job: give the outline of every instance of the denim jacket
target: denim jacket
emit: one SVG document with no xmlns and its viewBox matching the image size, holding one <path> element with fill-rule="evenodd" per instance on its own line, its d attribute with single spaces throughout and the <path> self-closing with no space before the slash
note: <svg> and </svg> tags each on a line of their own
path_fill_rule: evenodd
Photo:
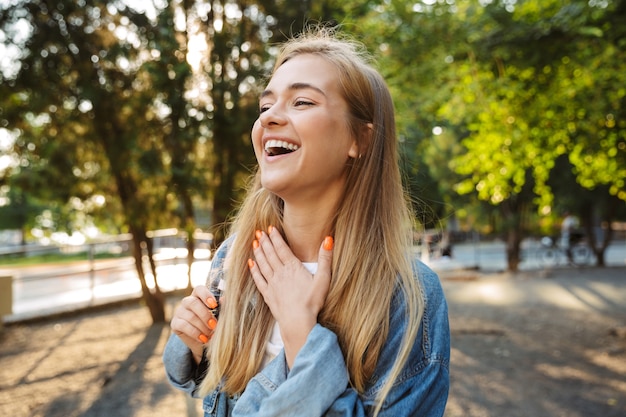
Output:
<svg viewBox="0 0 626 417">
<path fill-rule="evenodd" d="M 204 417 L 248 416 L 261 417 L 296 416 L 301 417 L 372 416 L 375 406 L 376 396 L 387 380 L 407 325 L 404 315 L 404 298 L 398 291 L 392 300 L 389 332 L 374 373 L 364 392 L 360 394 L 350 386 L 348 372 L 336 335 L 319 324 L 314 327 L 296 358 L 292 368 L 288 370 L 284 350 L 253 378 L 240 396 L 234 397 L 216 390 L 203 398 Z M 437 274 L 416 259 L 413 263 L 425 303 L 424 312 L 419 331 L 408 360 L 383 404 L 379 417 L 406 417 L 413 416 L 428 417 L 443 416 L 448 396 L 449 378 L 450 338 L 447 305 Z M 168 380 L 175 387 L 195 396 L 199 383 L 198 370 L 190 351 L 177 335 L 172 334 L 165 347 L 163 359 Z M 223 273 L 224 260 L 231 240 L 227 240 L 217 251 L 212 262 L 208 285 L 217 293 L 217 284 Z"/>
</svg>

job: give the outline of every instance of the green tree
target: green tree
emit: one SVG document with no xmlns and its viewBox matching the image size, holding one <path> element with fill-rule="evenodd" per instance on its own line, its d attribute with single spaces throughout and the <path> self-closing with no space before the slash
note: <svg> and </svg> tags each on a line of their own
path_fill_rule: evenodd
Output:
<svg viewBox="0 0 626 417">
<path fill-rule="evenodd" d="M 387 2 L 375 7 L 359 28 L 366 43 L 377 46 L 376 52 L 395 96 L 401 136 L 412 162 L 408 171 L 417 183 L 435 184 L 439 186 L 414 188 L 434 201 L 441 195 L 449 207 L 469 203 L 453 196 L 458 193 L 487 202 L 500 212 L 502 232 L 506 233 L 508 268 L 516 271 L 520 261 L 520 242 L 534 227 L 538 215 L 555 217 L 560 201 L 555 201 L 551 178 L 560 175 L 554 162 L 562 156 L 568 156 L 577 185 L 593 191 L 596 200 L 615 201 L 624 191 L 624 80 L 623 33 L 624 1 L 595 2 L 579 1 L 561 2 L 528 0 L 521 2 Z M 607 241 L 594 245 L 599 263 Z M 600 209 L 611 204 L 601 203 L 594 210 L 596 218 Z M 610 224 L 610 217 L 601 214 L 603 222 Z M 572 195 L 576 187 L 567 187 Z M 591 217 L 581 211 L 584 220 Z"/>
<path fill-rule="evenodd" d="M 147 251 L 154 277 L 157 271 L 152 256 L 152 242 L 147 233 L 150 229 L 176 224 L 187 232 L 189 264 L 193 256 L 194 206 L 209 199 L 215 225 L 223 224 L 233 207 L 253 159 L 248 133 L 258 112 L 257 98 L 259 82 L 269 69 L 272 42 L 290 33 L 295 21 L 305 22 L 309 2 L 301 2 L 298 8 L 282 8 L 282 2 L 169 1 L 154 9 L 152 2 L 137 6 L 147 10 L 136 10 L 119 1 L 62 0 L 54 4 L 44 1 L 25 1 L 3 7 L 0 23 L 3 44 L 14 53 L 17 65 L 1 70 L 0 126 L 16 134 L 14 151 L 21 164 L 4 173 L 5 185 L 34 199 L 64 208 L 72 201 L 105 200 L 104 206 L 94 207 L 88 214 L 111 220 L 123 230 L 132 233 L 135 264 L 145 300 L 155 322 L 164 320 L 163 297 L 157 284 L 152 290 L 147 284 L 141 256 Z M 190 44 L 200 38 L 206 59 L 193 58 Z M 222 229 L 216 229 L 216 244 L 222 239 Z"/>
<path fill-rule="evenodd" d="M 169 218 L 173 225 L 182 228 L 186 237 L 188 276 L 188 289 L 192 288 L 191 275 L 195 249 L 194 235 L 197 228 L 196 219 L 196 205 L 204 199 L 200 197 L 207 187 L 207 179 L 198 172 L 206 162 L 205 152 L 201 151 L 207 135 L 203 124 L 207 114 L 190 99 L 190 91 L 195 91 L 193 67 L 188 62 L 189 47 L 191 40 L 194 14 L 192 1 L 183 3 L 171 2 L 157 15 L 155 24 L 139 28 L 147 32 L 148 48 L 158 59 L 145 62 L 142 69 L 147 74 L 146 79 L 153 94 L 143 97 L 147 102 L 140 107 L 155 109 L 148 116 L 161 122 L 148 125 L 150 130 L 144 133 L 146 140 L 154 143 L 153 152 L 146 154 L 146 160 L 153 159 L 145 165 L 152 166 L 150 177 L 162 175 L 165 184 L 164 197 L 166 211 L 172 213 L 174 218 Z M 181 23 L 177 23 L 175 17 L 178 12 L 182 16 Z"/>
<path fill-rule="evenodd" d="M 486 7 L 487 16 L 493 23 L 493 31 L 476 43 L 477 60 L 491 66 L 481 73 L 495 75 L 492 82 L 479 82 L 481 92 L 491 92 L 493 86 L 507 84 L 489 102 L 494 105 L 478 121 L 480 125 L 468 141 L 469 155 L 458 164 L 462 173 L 464 161 L 503 153 L 502 142 L 507 140 L 524 151 L 511 162 L 527 167 L 532 175 L 526 177 L 534 180 L 535 201 L 541 213 L 550 214 L 554 205 L 554 193 L 547 182 L 559 157 L 566 154 L 574 170 L 576 182 L 595 194 L 596 207 L 592 211 L 589 206 L 580 212 L 599 263 L 603 265 L 603 255 L 611 236 L 610 228 L 602 242 L 596 242 L 590 212 L 600 210 L 602 219 L 609 227 L 615 211 L 601 209 L 612 205 L 606 203 L 617 198 L 626 200 L 623 190 L 626 170 L 624 115 L 624 89 L 614 87 L 624 85 L 623 26 L 618 24 L 625 15 L 625 2 L 617 1 L 604 4 L 573 1 L 568 3 L 527 1 L 516 5 L 512 13 L 493 7 Z M 501 171 L 476 168 L 473 178 L 466 181 L 465 186 L 482 187 L 485 183 L 487 191 L 481 197 L 493 199 L 505 187 L 503 181 L 508 178 Z M 519 170 L 517 185 L 525 183 Z M 508 137 L 504 132 L 507 123 L 511 125 Z"/>
<path fill-rule="evenodd" d="M 467 129 L 460 124 L 449 123 L 439 112 L 441 105 L 449 99 L 452 80 L 456 76 L 450 64 L 457 50 L 463 48 L 465 36 L 463 22 L 459 15 L 458 6 L 449 2 L 394 2 L 381 2 L 370 8 L 369 12 L 355 27 L 355 31 L 376 57 L 377 66 L 387 81 L 395 101 L 400 148 L 403 154 L 403 171 L 414 207 L 418 224 L 427 229 L 456 228 L 458 216 L 470 221 L 473 215 L 468 213 L 468 209 L 476 204 L 472 199 L 457 194 L 451 187 L 460 177 L 451 169 L 450 162 L 464 150 L 457 139 L 467 134 Z"/>
<path fill-rule="evenodd" d="M 163 192 L 167 182 L 160 176 L 150 175 L 161 171 L 156 138 L 150 137 L 145 132 L 157 131 L 153 124 L 163 125 L 162 118 L 149 118 L 150 114 L 157 113 L 147 74 L 141 70 L 143 62 L 154 58 L 148 52 L 149 32 L 142 29 L 152 24 L 144 13 L 137 12 L 117 2 L 60 1 L 51 6 L 47 2 L 33 1 L 6 8 L 0 20 L 2 31 L 8 35 L 9 44 L 20 46 L 19 69 L 13 74 L 2 74 L 2 125 L 19 133 L 15 143 L 15 150 L 25 162 L 16 175 L 27 178 L 33 186 L 20 188 L 44 200 L 66 203 L 73 198 L 85 201 L 99 194 L 105 196 L 107 210 L 119 214 L 125 229 L 133 235 L 135 263 L 145 301 L 155 322 L 165 321 L 163 297 L 157 284 L 152 290 L 147 284 L 142 259 L 143 250 L 151 248 L 146 233 L 166 213 Z M 27 26 L 29 34 L 21 41 L 14 27 Z"/>
</svg>

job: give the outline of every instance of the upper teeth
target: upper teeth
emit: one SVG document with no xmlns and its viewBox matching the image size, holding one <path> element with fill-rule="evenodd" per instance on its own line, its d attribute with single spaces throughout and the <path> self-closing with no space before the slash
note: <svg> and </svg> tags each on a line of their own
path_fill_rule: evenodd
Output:
<svg viewBox="0 0 626 417">
<path fill-rule="evenodd" d="M 265 145 L 265 149 L 266 151 L 270 149 L 271 148 L 284 148 L 293 151 L 298 150 L 299 146 L 295 144 L 280 140 L 268 140 Z"/>
</svg>

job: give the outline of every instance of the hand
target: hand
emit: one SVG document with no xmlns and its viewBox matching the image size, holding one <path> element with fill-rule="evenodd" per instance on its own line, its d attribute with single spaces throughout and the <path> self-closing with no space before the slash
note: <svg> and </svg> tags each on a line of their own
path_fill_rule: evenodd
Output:
<svg viewBox="0 0 626 417">
<path fill-rule="evenodd" d="M 202 358 L 204 346 L 210 339 L 217 324 L 217 320 L 212 314 L 210 309 L 217 307 L 217 302 L 214 296 L 206 286 L 202 285 L 194 288 L 193 292 L 188 296 L 184 298 L 174 312 L 170 325 L 173 332 L 178 335 L 185 344 L 189 347 L 193 354 L 194 358 L 198 364 Z"/>
<path fill-rule="evenodd" d="M 313 276 L 295 256 L 276 228 L 270 228 L 269 235 L 264 232 L 257 232 L 257 239 L 253 245 L 256 262 L 250 260 L 249 265 L 252 276 L 258 289 L 279 325 L 287 357 L 288 365 L 291 366 L 297 354 L 306 341 L 308 335 L 317 322 L 317 317 L 325 302 L 330 284 L 331 274 L 332 248 L 333 244 L 332 237 L 327 237 L 320 247 L 318 258 L 318 270 Z"/>
</svg>

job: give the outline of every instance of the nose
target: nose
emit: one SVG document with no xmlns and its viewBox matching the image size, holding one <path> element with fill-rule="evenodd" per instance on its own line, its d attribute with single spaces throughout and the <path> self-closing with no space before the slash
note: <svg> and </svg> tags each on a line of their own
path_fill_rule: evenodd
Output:
<svg viewBox="0 0 626 417">
<path fill-rule="evenodd" d="M 276 103 L 261 113 L 259 117 L 259 120 L 263 128 L 268 128 L 274 126 L 281 125 L 285 123 L 286 119 L 283 112 L 278 103 Z"/>
</svg>

